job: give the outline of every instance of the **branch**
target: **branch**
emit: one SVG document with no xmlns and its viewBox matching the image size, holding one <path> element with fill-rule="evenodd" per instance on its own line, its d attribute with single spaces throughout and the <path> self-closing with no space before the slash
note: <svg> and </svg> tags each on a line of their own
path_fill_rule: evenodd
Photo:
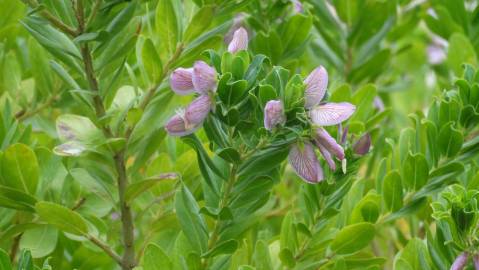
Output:
<svg viewBox="0 0 479 270">
<path fill-rule="evenodd" d="M 125 158 L 124 156 L 125 150 L 123 150 L 118 153 L 114 157 L 116 169 L 118 174 L 117 183 L 118 187 L 120 208 L 121 212 L 122 232 L 122 236 L 124 248 L 124 251 L 122 259 L 122 269 L 127 270 L 134 268 L 136 265 L 135 255 L 134 240 L 134 226 L 131 209 L 125 199 L 125 195 L 128 184 L 128 179 L 126 173 Z"/>
</svg>

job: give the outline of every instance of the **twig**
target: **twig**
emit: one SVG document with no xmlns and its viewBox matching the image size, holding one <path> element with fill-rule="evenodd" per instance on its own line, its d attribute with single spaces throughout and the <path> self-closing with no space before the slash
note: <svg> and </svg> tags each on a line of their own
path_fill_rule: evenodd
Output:
<svg viewBox="0 0 479 270">
<path fill-rule="evenodd" d="M 16 255 L 18 251 L 20 241 L 23 234 L 24 233 L 20 233 L 14 237 L 12 245 L 10 251 L 10 261 L 13 263 L 15 261 Z"/>
<path fill-rule="evenodd" d="M 38 12 L 54 26 L 63 32 L 71 36 L 75 36 L 77 35 L 77 31 L 73 28 L 60 20 L 46 9 L 42 9 L 42 10 Z M 41 8 L 37 1 L 35 0 L 21 0 L 26 4 L 30 6 L 30 7 L 34 9 Z"/>
<path fill-rule="evenodd" d="M 49 107 L 58 99 L 59 95 L 55 95 L 50 96 L 46 101 L 35 108 L 31 110 L 23 109 L 15 114 L 15 118 L 19 121 L 21 121 L 33 116 L 43 110 Z"/>
<path fill-rule="evenodd" d="M 229 196 L 236 181 L 236 171 L 237 169 L 236 165 L 232 165 L 228 182 L 226 184 L 225 191 L 224 189 L 223 195 L 220 201 L 219 206 L 220 211 L 225 207 L 228 205 Z M 217 243 L 220 231 L 223 224 L 220 219 L 215 222 L 215 223 L 213 232 L 208 243 L 208 250 L 213 249 L 216 244 Z M 209 260 L 205 259 L 202 264 L 202 269 L 206 269 L 208 265 L 208 261 Z"/>
<path fill-rule="evenodd" d="M 105 243 L 99 239 L 91 235 L 88 235 L 87 237 L 90 241 L 101 249 L 109 256 L 116 261 L 119 265 L 123 265 L 122 258 L 113 250 L 109 247 L 107 243 Z"/>
</svg>

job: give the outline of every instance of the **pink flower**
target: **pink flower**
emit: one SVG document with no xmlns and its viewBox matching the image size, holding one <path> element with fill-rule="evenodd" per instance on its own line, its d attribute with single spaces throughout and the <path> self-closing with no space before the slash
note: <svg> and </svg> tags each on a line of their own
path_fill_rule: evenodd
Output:
<svg viewBox="0 0 479 270">
<path fill-rule="evenodd" d="M 324 176 L 313 147 L 308 141 L 301 146 L 295 143 L 291 148 L 288 157 L 289 162 L 298 175 L 304 180 L 309 183 L 317 183 L 323 180 Z"/>
<path fill-rule="evenodd" d="M 284 114 L 284 110 L 283 103 L 279 100 L 271 100 L 266 103 L 264 110 L 264 126 L 267 130 L 271 130 L 278 125 L 281 125 L 285 123 L 286 119 L 285 115 Z"/>
<path fill-rule="evenodd" d="M 186 95 L 194 92 L 194 88 L 192 80 L 192 76 L 193 70 L 192 68 L 176 68 L 178 69 L 174 70 L 170 76 L 170 85 L 172 90 L 176 93 L 180 95 Z"/>
<path fill-rule="evenodd" d="M 318 105 L 325 95 L 328 83 L 328 74 L 325 68 L 320 66 L 313 70 L 304 81 L 305 86 L 306 84 L 305 97 L 305 107 L 308 109 L 316 105 Z"/>
<path fill-rule="evenodd" d="M 232 53 L 235 53 L 242 50 L 247 50 L 248 46 L 248 34 L 246 30 L 242 27 L 240 27 L 234 32 L 233 37 L 231 41 L 228 46 L 228 51 Z"/>
<path fill-rule="evenodd" d="M 194 88 L 198 93 L 202 94 L 206 94 L 210 91 L 215 92 L 217 84 L 217 74 L 215 69 L 203 61 L 196 61 L 193 67 L 192 77 L 192 81 Z"/>
<path fill-rule="evenodd" d="M 327 103 L 318 105 L 314 107 L 309 111 L 309 115 L 313 123 L 320 126 L 329 126 L 338 124 L 348 119 L 354 112 L 356 108 L 354 105 L 346 102 L 342 102 L 340 103 Z"/>
</svg>

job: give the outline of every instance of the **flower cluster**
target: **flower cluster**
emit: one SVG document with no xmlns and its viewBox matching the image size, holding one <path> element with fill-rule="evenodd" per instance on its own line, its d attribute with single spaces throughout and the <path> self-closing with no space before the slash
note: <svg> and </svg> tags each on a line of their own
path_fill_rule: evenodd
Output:
<svg viewBox="0 0 479 270">
<path fill-rule="evenodd" d="M 317 183 L 324 179 L 323 171 L 320 165 L 314 149 L 313 144 L 317 147 L 331 169 L 336 170 L 335 158 L 341 161 L 345 164 L 345 156 L 343 147 L 322 127 L 336 125 L 348 119 L 355 112 L 355 106 L 347 102 L 337 103 L 321 103 L 325 95 L 328 83 L 328 74 L 325 68 L 321 66 L 311 72 L 304 81 L 306 88 L 304 95 L 305 101 L 305 107 L 308 111 L 308 115 L 313 126 L 314 130 L 310 141 L 304 142 L 298 142 L 292 145 L 289 155 L 289 162 L 296 172 L 304 181 L 311 183 Z M 266 129 L 270 130 L 275 126 L 285 122 L 282 102 L 276 101 L 269 101 L 265 107 L 265 117 L 264 121 Z M 362 145 L 358 146 L 363 153 L 365 144 L 369 148 L 368 142 L 361 142 Z"/>
<path fill-rule="evenodd" d="M 170 135 L 175 136 L 185 136 L 194 133 L 202 124 L 214 106 L 214 93 L 216 92 L 218 77 L 216 70 L 203 61 L 195 61 L 193 68 L 184 68 L 180 67 L 173 71 L 170 77 L 170 86 L 173 91 L 179 95 L 186 95 L 196 93 L 200 95 L 194 100 L 184 109 L 180 109 L 167 123 L 165 128 Z M 229 52 L 234 53 L 238 51 L 247 49 L 248 43 L 248 36 L 246 30 L 241 27 L 234 32 L 233 38 L 228 47 Z"/>
</svg>

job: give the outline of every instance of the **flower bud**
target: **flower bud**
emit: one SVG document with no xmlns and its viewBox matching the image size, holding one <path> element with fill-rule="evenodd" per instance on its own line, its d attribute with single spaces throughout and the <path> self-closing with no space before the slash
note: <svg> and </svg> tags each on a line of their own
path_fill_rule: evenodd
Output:
<svg viewBox="0 0 479 270">
<path fill-rule="evenodd" d="M 467 252 L 463 252 L 456 258 L 451 267 L 450 270 L 460 270 L 464 269 L 467 263 L 468 257 L 468 256 Z"/>
<path fill-rule="evenodd" d="M 248 46 L 248 34 L 246 30 L 242 27 L 240 27 L 234 32 L 233 37 L 231 41 L 228 46 L 228 51 L 232 53 L 235 53 L 242 50 L 247 50 Z"/>
<path fill-rule="evenodd" d="M 206 94 L 210 91 L 215 92 L 217 84 L 217 74 L 215 69 L 203 61 L 196 61 L 193 68 L 192 77 L 192 82 L 195 89 L 198 93 L 202 94 Z"/>
<path fill-rule="evenodd" d="M 187 126 L 194 126 L 201 125 L 202 123 L 206 118 L 211 109 L 212 105 L 211 98 L 207 95 L 201 95 L 201 96 L 197 98 L 189 104 L 185 111 L 185 117 Z"/>
<path fill-rule="evenodd" d="M 172 90 L 176 93 L 180 95 L 186 95 L 194 92 L 194 88 L 192 80 L 192 76 L 193 70 L 192 68 L 176 68 L 178 69 L 174 70 L 170 76 L 170 85 Z"/>
<path fill-rule="evenodd" d="M 309 115 L 312 121 L 316 125 L 323 126 L 327 126 L 336 125 L 348 119 L 354 112 L 356 108 L 354 105 L 347 102 L 343 102 L 339 103 L 327 103 L 319 105 L 314 107 L 309 111 Z"/>
<path fill-rule="evenodd" d="M 353 149 L 354 153 L 362 156 L 368 153 L 371 145 L 371 137 L 369 133 L 367 133 L 364 135 L 354 144 Z"/>
<path fill-rule="evenodd" d="M 278 125 L 281 125 L 285 123 L 286 119 L 285 115 L 284 114 L 284 108 L 282 102 L 279 100 L 271 100 L 266 103 L 264 110 L 264 126 L 267 130 L 271 130 Z"/>
<path fill-rule="evenodd" d="M 181 115 L 177 114 L 176 114 L 169 120 L 165 126 L 166 131 L 172 136 L 185 136 L 193 133 L 195 131 L 187 128 L 187 125 L 184 119 Z"/>
<path fill-rule="evenodd" d="M 323 180 L 324 176 L 316 155 L 314 151 L 313 147 L 308 141 L 302 146 L 295 144 L 292 146 L 289 153 L 288 158 L 290 164 L 299 176 L 304 180 L 309 183 L 317 183 Z"/>
<path fill-rule="evenodd" d="M 341 145 L 339 145 L 336 141 L 325 129 L 321 128 L 317 128 L 315 133 L 314 140 L 317 146 L 321 145 L 323 147 L 330 153 L 336 157 L 340 160 L 344 159 L 345 155 L 344 150 Z"/>
<path fill-rule="evenodd" d="M 328 74 L 325 68 L 321 66 L 313 70 L 304 81 L 305 86 L 306 84 L 305 97 L 305 107 L 309 109 L 310 108 L 320 103 L 324 96 L 325 95 L 328 83 Z"/>
</svg>

